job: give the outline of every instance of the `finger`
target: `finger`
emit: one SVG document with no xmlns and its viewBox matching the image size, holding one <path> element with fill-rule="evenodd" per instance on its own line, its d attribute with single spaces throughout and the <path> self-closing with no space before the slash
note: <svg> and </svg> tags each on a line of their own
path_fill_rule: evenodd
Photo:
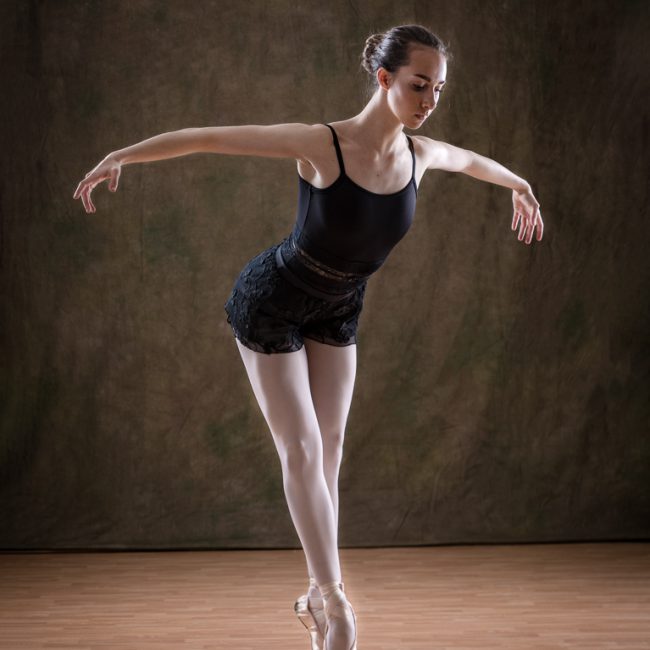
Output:
<svg viewBox="0 0 650 650">
<path fill-rule="evenodd" d="M 539 205 L 535 208 L 533 221 L 531 225 L 531 230 L 529 239 L 531 243 L 536 231 L 539 232 L 539 229 L 541 220 L 539 210 Z"/>
<path fill-rule="evenodd" d="M 83 205 L 86 212 L 88 212 L 87 197 L 86 199 L 85 186 L 80 192 L 79 196 L 80 196 Z"/>
<path fill-rule="evenodd" d="M 116 168 L 118 169 L 114 169 L 111 173 L 111 179 L 109 185 L 109 189 L 114 192 L 117 190 L 118 185 L 118 181 L 120 173 L 120 168 Z"/>
<path fill-rule="evenodd" d="M 511 227 L 512 230 L 516 230 L 517 226 L 517 213 L 516 208 L 513 208 L 513 215 Z"/>
<path fill-rule="evenodd" d="M 537 222 L 537 207 L 535 207 L 533 211 L 532 217 L 530 223 L 530 230 L 527 239 L 527 244 L 531 243 L 534 235 Z"/>
<path fill-rule="evenodd" d="M 537 217 L 537 213 L 536 208 L 533 212 L 533 215 L 528 225 L 528 234 L 526 243 L 529 244 L 531 243 L 535 232 L 536 223 Z"/>
<path fill-rule="evenodd" d="M 82 192 L 82 198 L 84 206 L 84 207 L 87 213 L 91 213 L 91 210 L 88 197 L 88 188 L 86 187 Z"/>
<path fill-rule="evenodd" d="M 73 196 L 73 198 L 78 199 L 85 188 L 86 184 L 85 180 L 81 180 L 83 181 L 80 181 L 77 187 Z"/>
<path fill-rule="evenodd" d="M 85 189 L 84 193 L 86 210 L 89 214 L 90 213 L 94 212 L 94 206 L 91 199 L 92 186 L 88 185 Z"/>
<path fill-rule="evenodd" d="M 541 212 L 538 219 L 537 241 L 541 241 L 543 236 L 543 231 L 544 227 L 543 226 L 543 222 L 541 216 Z"/>
<path fill-rule="evenodd" d="M 91 194 L 93 188 L 94 190 L 94 185 L 89 188 L 88 194 L 87 192 L 88 203 L 92 213 L 96 212 L 96 209 L 92 201 Z"/>
</svg>

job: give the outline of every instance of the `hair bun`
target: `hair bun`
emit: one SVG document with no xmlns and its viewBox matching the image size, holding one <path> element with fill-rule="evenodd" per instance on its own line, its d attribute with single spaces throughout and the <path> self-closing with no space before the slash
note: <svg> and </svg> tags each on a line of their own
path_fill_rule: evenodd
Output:
<svg viewBox="0 0 650 650">
<path fill-rule="evenodd" d="M 362 57 L 362 66 L 371 75 L 375 73 L 373 59 L 377 48 L 382 42 L 384 38 L 384 34 L 373 34 L 366 39 Z"/>
<path fill-rule="evenodd" d="M 432 48 L 449 61 L 451 56 L 446 46 L 438 36 L 422 25 L 411 24 L 394 26 L 383 33 L 373 34 L 366 39 L 360 65 L 370 76 L 371 86 L 377 90 L 378 86 L 377 71 L 381 68 L 392 74 L 404 66 L 409 64 L 412 46 L 422 46 Z"/>
</svg>

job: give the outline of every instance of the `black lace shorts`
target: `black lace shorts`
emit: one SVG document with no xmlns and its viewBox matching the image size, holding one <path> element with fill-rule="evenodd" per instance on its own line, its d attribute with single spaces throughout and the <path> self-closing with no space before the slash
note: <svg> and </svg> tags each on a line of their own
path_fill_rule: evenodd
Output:
<svg viewBox="0 0 650 650">
<path fill-rule="evenodd" d="M 296 287 L 279 274 L 275 260 L 275 252 L 280 244 L 276 244 L 249 260 L 239 275 L 228 299 L 224 305 L 228 321 L 237 339 L 245 346 L 255 351 L 269 354 L 296 351 L 303 347 L 304 337 L 335 346 L 347 346 L 357 342 L 357 328 L 367 282 L 360 285 L 352 295 L 336 301 L 331 301 L 313 296 Z"/>
</svg>

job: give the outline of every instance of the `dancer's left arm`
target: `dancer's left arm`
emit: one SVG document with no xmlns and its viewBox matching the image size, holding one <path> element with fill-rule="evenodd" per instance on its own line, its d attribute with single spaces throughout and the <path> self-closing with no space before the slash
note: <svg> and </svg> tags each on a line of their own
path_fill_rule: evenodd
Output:
<svg viewBox="0 0 650 650">
<path fill-rule="evenodd" d="M 478 179 L 512 189 L 513 216 L 511 229 L 516 231 L 519 226 L 518 241 L 525 239 L 526 245 L 531 243 L 535 229 L 537 229 L 536 240 L 541 241 L 543 234 L 543 224 L 539 203 L 533 194 L 529 183 L 506 168 L 498 162 L 469 150 L 421 136 L 417 138 L 423 144 L 427 161 L 427 169 L 440 169 L 448 171 L 461 172 Z"/>
</svg>

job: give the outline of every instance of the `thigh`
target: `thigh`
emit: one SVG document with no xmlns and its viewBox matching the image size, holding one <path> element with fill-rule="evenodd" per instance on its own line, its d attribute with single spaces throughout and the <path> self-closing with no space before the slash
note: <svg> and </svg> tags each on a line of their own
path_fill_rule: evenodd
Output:
<svg viewBox="0 0 650 650">
<path fill-rule="evenodd" d="M 307 355 L 310 390 L 324 445 L 328 444 L 337 446 L 342 444 L 346 424 L 351 404 L 356 373 L 357 359 L 357 346 L 353 344 L 345 346 L 334 346 L 321 343 L 305 337 L 304 342 Z"/>
<path fill-rule="evenodd" d="M 310 391 L 307 358 L 305 348 L 286 354 L 266 354 L 253 351 L 237 340 L 237 345 L 248 375 L 254 394 L 271 432 L 282 462 L 287 461 L 293 450 L 298 449 L 301 456 L 308 455 L 311 460 L 322 462 L 322 444 L 318 422 Z"/>
</svg>

